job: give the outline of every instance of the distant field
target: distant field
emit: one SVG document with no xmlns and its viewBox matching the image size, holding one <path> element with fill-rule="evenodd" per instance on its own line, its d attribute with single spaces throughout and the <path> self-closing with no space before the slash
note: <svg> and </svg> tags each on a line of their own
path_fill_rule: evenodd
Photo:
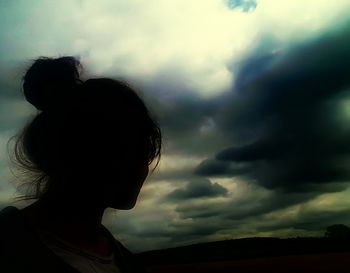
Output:
<svg viewBox="0 0 350 273">
<path fill-rule="evenodd" d="M 350 253 L 340 253 L 336 254 L 307 255 L 299 256 L 289 256 L 266 258 L 261 258 L 216 262 L 209 262 L 186 264 L 158 265 L 151 265 L 147 267 L 147 273 L 206 273 L 210 272 L 217 273 L 231 272 L 236 273 L 262 273 L 266 272 L 271 273 L 320 273 L 350 273 Z"/>
</svg>

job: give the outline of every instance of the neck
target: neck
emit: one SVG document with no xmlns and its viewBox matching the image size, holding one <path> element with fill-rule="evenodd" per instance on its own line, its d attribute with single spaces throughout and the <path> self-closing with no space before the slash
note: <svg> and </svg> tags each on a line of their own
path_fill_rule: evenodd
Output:
<svg viewBox="0 0 350 273">
<path fill-rule="evenodd" d="M 101 206 L 80 200 L 76 200 L 62 196 L 59 201 L 51 198 L 43 198 L 30 205 L 22 210 L 29 221 L 37 228 L 43 229 L 53 233 L 73 243 L 80 244 L 95 244 L 101 236 L 101 223 L 105 208 Z"/>
</svg>

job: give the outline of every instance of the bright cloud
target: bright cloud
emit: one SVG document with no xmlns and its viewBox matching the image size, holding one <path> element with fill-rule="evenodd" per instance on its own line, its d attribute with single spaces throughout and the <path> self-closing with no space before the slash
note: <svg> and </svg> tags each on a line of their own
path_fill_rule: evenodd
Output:
<svg viewBox="0 0 350 273">
<path fill-rule="evenodd" d="M 5 43 L 2 49 L 10 53 L 9 59 L 35 58 L 39 55 L 59 55 L 68 54 L 79 55 L 93 73 L 119 75 L 142 78 L 146 81 L 164 69 L 171 67 L 176 69 L 175 75 L 191 89 L 206 97 L 211 97 L 228 89 L 235 77 L 227 68 L 228 63 L 240 60 L 252 50 L 261 37 L 267 34 L 274 36 L 284 44 L 293 43 L 313 37 L 339 21 L 339 17 L 350 5 L 346 0 L 335 1 L 315 0 L 306 2 L 299 0 L 288 0 L 284 1 L 260 0 L 254 12 L 246 13 L 228 8 L 225 1 L 213 0 L 204 1 L 198 0 L 191 1 L 181 0 L 170 1 L 160 0 L 155 1 L 129 0 L 114 1 L 104 0 L 102 1 L 38 1 L 31 3 L 23 1 L 16 5 L 2 3 L 7 14 L 3 20 L 2 32 Z"/>
</svg>

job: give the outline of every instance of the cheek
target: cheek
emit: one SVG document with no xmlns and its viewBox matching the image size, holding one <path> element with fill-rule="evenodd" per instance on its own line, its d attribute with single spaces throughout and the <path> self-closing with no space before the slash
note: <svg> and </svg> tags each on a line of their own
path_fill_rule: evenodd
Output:
<svg viewBox="0 0 350 273">
<path fill-rule="evenodd" d="M 135 190 L 139 190 L 142 186 L 144 182 L 148 175 L 149 171 L 148 166 L 142 166 L 144 167 L 134 168 L 133 168 L 125 173 L 125 183 L 128 184 L 124 186 L 127 187 L 129 186 L 135 188 Z"/>
<path fill-rule="evenodd" d="M 137 168 L 118 168 L 119 170 L 114 171 L 114 175 L 107 178 L 106 183 L 107 188 L 106 190 L 118 195 L 121 195 L 134 192 L 138 192 L 141 188 L 144 182 L 148 175 L 149 171 L 148 165 Z"/>
<path fill-rule="evenodd" d="M 149 167 L 148 165 L 144 167 L 142 169 L 141 167 L 140 174 L 141 178 L 144 180 L 146 179 L 149 173 Z"/>
</svg>

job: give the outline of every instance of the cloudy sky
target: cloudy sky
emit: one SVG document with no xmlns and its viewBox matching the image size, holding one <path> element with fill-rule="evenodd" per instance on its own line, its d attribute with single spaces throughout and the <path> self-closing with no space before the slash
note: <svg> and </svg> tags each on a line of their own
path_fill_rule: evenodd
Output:
<svg viewBox="0 0 350 273">
<path fill-rule="evenodd" d="M 329 1 L 325 0 L 226 0 L 104 0 L 48 1 L 2 0 L 0 7 L 0 206 L 24 206 L 13 201 L 20 178 L 13 176 L 7 153 L 6 142 L 37 112 L 20 94 L 20 80 L 26 68 L 35 57 L 73 55 L 79 57 L 85 68 L 83 77 L 107 76 L 127 79 L 140 89 L 143 97 L 160 123 L 164 136 L 164 150 L 159 168 L 147 179 L 136 207 L 129 211 L 107 211 L 104 222 L 116 237 L 132 250 L 137 251 L 176 246 L 194 243 L 252 236 L 321 236 L 328 225 L 339 223 L 350 224 L 350 57 L 348 50 L 350 43 L 350 2 L 346 0 Z"/>
</svg>

